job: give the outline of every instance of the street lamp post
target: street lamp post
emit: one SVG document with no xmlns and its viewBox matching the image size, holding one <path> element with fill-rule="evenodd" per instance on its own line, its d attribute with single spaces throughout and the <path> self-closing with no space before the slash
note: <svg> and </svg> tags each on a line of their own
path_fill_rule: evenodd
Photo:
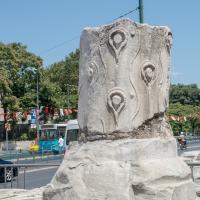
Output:
<svg viewBox="0 0 200 200">
<path fill-rule="evenodd" d="M 37 138 L 38 141 L 39 137 L 39 69 L 37 68 L 29 67 L 25 69 L 33 73 L 35 77 L 36 74 L 36 108 L 37 106 L 36 111 L 36 124 Z M 34 128 L 35 126 L 35 120 L 34 122 Z"/>
<path fill-rule="evenodd" d="M 36 82 L 37 86 L 37 92 L 36 90 L 37 97 L 36 104 L 37 104 L 36 119 L 36 123 L 37 137 L 37 142 L 39 139 L 39 72 L 37 68 L 37 84 Z"/>
</svg>

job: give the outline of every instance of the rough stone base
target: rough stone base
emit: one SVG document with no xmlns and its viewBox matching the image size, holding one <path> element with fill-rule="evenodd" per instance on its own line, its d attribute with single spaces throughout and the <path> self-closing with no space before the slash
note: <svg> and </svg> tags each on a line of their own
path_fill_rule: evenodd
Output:
<svg viewBox="0 0 200 200">
<path fill-rule="evenodd" d="M 44 187 L 40 187 L 42 188 L 36 188 L 31 190 L 17 189 L 0 189 L 0 200 L 42 200 L 42 193 L 44 189 Z"/>
<path fill-rule="evenodd" d="M 196 196 L 190 175 L 190 169 L 182 160 L 177 157 L 176 146 L 176 141 L 172 138 L 157 138 L 153 139 L 128 139 L 112 141 L 105 141 L 89 142 L 79 145 L 74 145 L 68 150 L 62 163 L 52 181 L 45 190 L 43 194 L 43 199 L 46 200 L 116 200 L 195 200 Z"/>
</svg>

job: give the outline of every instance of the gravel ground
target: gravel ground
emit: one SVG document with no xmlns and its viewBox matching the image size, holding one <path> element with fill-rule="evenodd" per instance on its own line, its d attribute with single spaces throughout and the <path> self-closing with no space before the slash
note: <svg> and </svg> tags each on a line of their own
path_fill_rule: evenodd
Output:
<svg viewBox="0 0 200 200">
<path fill-rule="evenodd" d="M 0 200 L 9 200 L 7 199 L 12 200 L 42 200 L 42 193 L 44 189 L 44 187 L 42 188 L 38 188 L 31 190 L 14 189 L 1 189 L 0 192 L 1 196 L 0 194 Z"/>
<path fill-rule="evenodd" d="M 0 200 L 9 200 L 7 199 L 12 200 L 42 200 L 42 193 L 44 189 L 44 187 L 42 188 L 38 188 L 31 190 L 14 189 L 10 190 L 12 189 L 1 189 L 0 192 L 1 196 L 0 194 Z M 196 200 L 200 200 L 200 197 L 197 197 Z"/>
</svg>

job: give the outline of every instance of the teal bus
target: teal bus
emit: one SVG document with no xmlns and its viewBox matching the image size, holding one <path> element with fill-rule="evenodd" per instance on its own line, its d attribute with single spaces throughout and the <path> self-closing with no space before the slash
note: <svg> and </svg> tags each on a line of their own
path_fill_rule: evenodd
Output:
<svg viewBox="0 0 200 200">
<path fill-rule="evenodd" d="M 77 141 L 78 139 L 78 133 L 79 129 L 78 122 L 77 120 L 70 120 L 66 123 L 52 124 L 44 124 L 39 126 L 39 139 L 38 143 L 39 147 L 39 152 L 45 152 L 45 151 L 57 153 L 59 152 L 59 148 L 58 143 L 60 136 L 64 139 L 64 143 L 62 151 L 64 151 L 71 141 Z"/>
</svg>

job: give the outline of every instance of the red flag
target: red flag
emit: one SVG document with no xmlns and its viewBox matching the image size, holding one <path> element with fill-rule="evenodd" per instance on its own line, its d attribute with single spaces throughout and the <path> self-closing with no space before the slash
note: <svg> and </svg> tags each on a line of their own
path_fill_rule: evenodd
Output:
<svg viewBox="0 0 200 200">
<path fill-rule="evenodd" d="M 64 109 L 64 115 L 67 116 L 69 114 L 68 109 Z"/>
<path fill-rule="evenodd" d="M 72 110 L 70 109 L 68 109 L 68 113 L 71 114 L 72 112 Z"/>
<path fill-rule="evenodd" d="M 5 114 L 5 119 L 8 120 L 10 119 L 10 113 L 8 112 L 6 113 Z"/>
<path fill-rule="evenodd" d="M 23 119 L 22 119 L 24 122 L 27 118 L 28 112 L 26 110 L 23 114 Z"/>
<path fill-rule="evenodd" d="M 13 119 L 16 120 L 17 118 L 17 113 L 15 112 L 13 112 Z"/>
<path fill-rule="evenodd" d="M 47 115 L 49 111 L 49 110 L 50 109 L 46 106 L 44 109 L 44 111 Z"/>
</svg>

